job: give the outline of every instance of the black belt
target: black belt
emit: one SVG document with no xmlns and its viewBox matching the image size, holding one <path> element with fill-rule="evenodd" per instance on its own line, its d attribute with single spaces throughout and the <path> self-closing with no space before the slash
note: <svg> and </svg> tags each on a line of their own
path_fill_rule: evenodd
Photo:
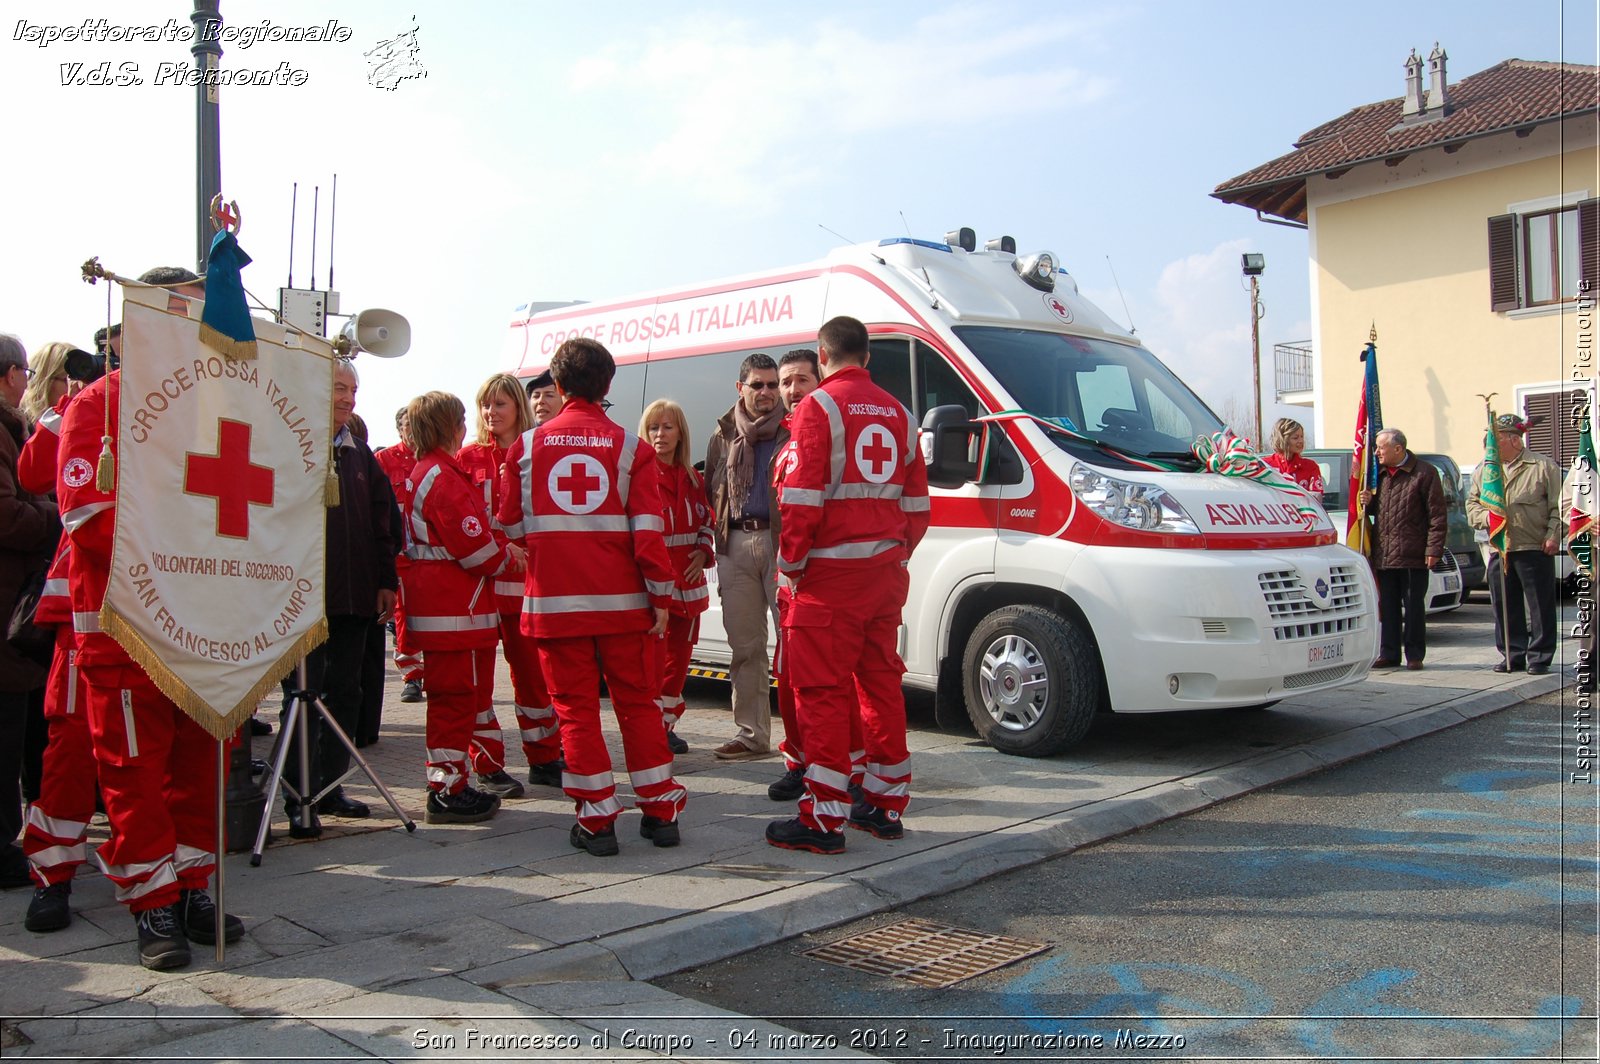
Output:
<svg viewBox="0 0 1600 1064">
<path fill-rule="evenodd" d="M 745 517 L 733 522 L 733 528 L 747 532 L 752 532 L 764 530 L 770 528 L 770 520 L 756 517 Z"/>
</svg>

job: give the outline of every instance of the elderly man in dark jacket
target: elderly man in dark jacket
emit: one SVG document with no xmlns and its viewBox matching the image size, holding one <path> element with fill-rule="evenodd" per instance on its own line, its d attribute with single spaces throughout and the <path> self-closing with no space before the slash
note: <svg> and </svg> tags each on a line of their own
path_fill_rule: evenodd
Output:
<svg viewBox="0 0 1600 1064">
<path fill-rule="evenodd" d="M 1406 669 L 1421 670 L 1425 653 L 1425 618 L 1428 572 L 1444 554 L 1448 517 L 1446 501 L 1437 469 L 1408 451 L 1404 434 L 1399 429 L 1385 429 L 1376 436 L 1375 452 L 1381 467 L 1376 489 L 1360 493 L 1368 514 L 1376 517 L 1373 560 L 1379 594 L 1380 652 L 1374 668 L 1398 667 L 1403 643 Z"/>
<path fill-rule="evenodd" d="M 330 638 L 307 657 L 308 687 L 319 694 L 338 724 L 353 740 L 358 730 L 362 704 L 362 663 L 368 638 L 382 639 L 380 624 L 389 620 L 398 586 L 396 567 L 399 516 L 390 483 L 369 448 L 347 428 L 354 411 L 358 380 L 352 364 L 340 361 L 335 370 L 333 412 L 335 462 L 340 484 L 340 505 L 327 509 L 326 534 L 327 559 L 325 601 Z M 286 799 L 291 836 L 313 837 L 321 831 L 318 814 L 357 819 L 370 814 L 367 805 L 345 796 L 341 787 L 332 791 L 312 810 Z M 350 758 L 345 745 L 321 726 L 320 716 L 311 712 L 313 793 L 348 771 Z M 284 776 L 298 785 L 297 757 L 292 750 Z"/>
</svg>

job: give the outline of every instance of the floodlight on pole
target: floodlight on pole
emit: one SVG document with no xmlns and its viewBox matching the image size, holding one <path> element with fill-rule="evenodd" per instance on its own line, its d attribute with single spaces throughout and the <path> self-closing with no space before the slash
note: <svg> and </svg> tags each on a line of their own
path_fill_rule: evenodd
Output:
<svg viewBox="0 0 1600 1064">
<path fill-rule="evenodd" d="M 1262 433 L 1263 432 L 1260 375 L 1260 353 L 1259 322 L 1264 313 L 1264 307 L 1259 298 L 1259 278 L 1265 267 L 1264 255 L 1260 253 L 1246 253 L 1241 256 L 1242 274 L 1250 280 L 1250 297 L 1254 428 L 1253 441 L 1258 451 L 1264 451 Z"/>
</svg>

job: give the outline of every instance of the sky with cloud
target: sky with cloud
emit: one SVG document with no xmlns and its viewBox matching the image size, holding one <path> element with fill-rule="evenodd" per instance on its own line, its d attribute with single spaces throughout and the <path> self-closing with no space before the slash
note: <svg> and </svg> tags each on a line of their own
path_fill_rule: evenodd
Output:
<svg viewBox="0 0 1600 1064">
<path fill-rule="evenodd" d="M 1315 9 L 1169 1 L 1110 5 L 903 3 L 468 4 L 222 0 L 229 26 L 303 27 L 338 22 L 344 42 L 225 44 L 222 68 L 304 71 L 303 85 L 228 86 L 221 93 L 224 192 L 243 208 L 248 287 L 269 304 L 289 276 L 291 186 L 299 184 L 293 267 L 296 285 L 311 283 L 313 188 L 319 186 L 315 284 L 328 287 L 329 252 L 345 310 L 384 305 L 412 319 L 414 352 L 395 362 L 364 361 L 360 406 L 381 442 L 392 438 L 388 414 L 416 392 L 441 387 L 468 398 L 498 368 L 511 308 L 525 300 L 598 299 L 814 260 L 839 243 L 906 234 L 936 238 L 960 224 L 1055 252 L 1090 297 L 1138 334 L 1214 406 L 1249 406 L 1249 301 L 1238 270 L 1242 251 L 1264 252 L 1263 379 L 1271 399 L 1270 345 L 1310 336 L 1306 236 L 1209 198 L 1216 184 L 1291 149 L 1297 135 L 1355 106 L 1401 94 L 1405 54 L 1445 44 L 1453 80 L 1512 57 L 1595 63 L 1594 4 L 1535 0 L 1508 20 L 1503 2 L 1415 8 L 1363 0 Z M 90 255 L 130 276 L 158 263 L 194 265 L 194 89 L 154 83 L 159 62 L 190 63 L 188 42 L 58 41 L 42 46 L 36 28 L 103 17 L 109 26 L 187 24 L 190 4 L 172 0 L 67 5 L 24 0 L 9 5 L 0 51 L 12 157 L 0 184 L 8 204 L 0 324 L 33 348 L 58 337 L 85 345 L 107 315 L 105 286 L 82 285 L 77 268 Z M 368 50 L 415 27 L 422 76 L 382 89 L 370 83 Z M 100 67 L 145 84 L 62 84 Z M 332 174 L 339 174 L 337 222 L 329 220 Z"/>
</svg>

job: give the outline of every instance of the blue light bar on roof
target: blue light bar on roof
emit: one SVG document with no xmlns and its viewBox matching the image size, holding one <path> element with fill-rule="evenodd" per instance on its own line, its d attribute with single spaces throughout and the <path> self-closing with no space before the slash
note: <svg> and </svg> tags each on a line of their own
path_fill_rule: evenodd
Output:
<svg viewBox="0 0 1600 1064">
<path fill-rule="evenodd" d="M 951 253 L 952 249 L 947 243 L 942 242 L 925 240 L 908 237 L 883 238 L 877 246 L 882 247 L 897 244 L 909 244 L 942 252 Z"/>
</svg>

